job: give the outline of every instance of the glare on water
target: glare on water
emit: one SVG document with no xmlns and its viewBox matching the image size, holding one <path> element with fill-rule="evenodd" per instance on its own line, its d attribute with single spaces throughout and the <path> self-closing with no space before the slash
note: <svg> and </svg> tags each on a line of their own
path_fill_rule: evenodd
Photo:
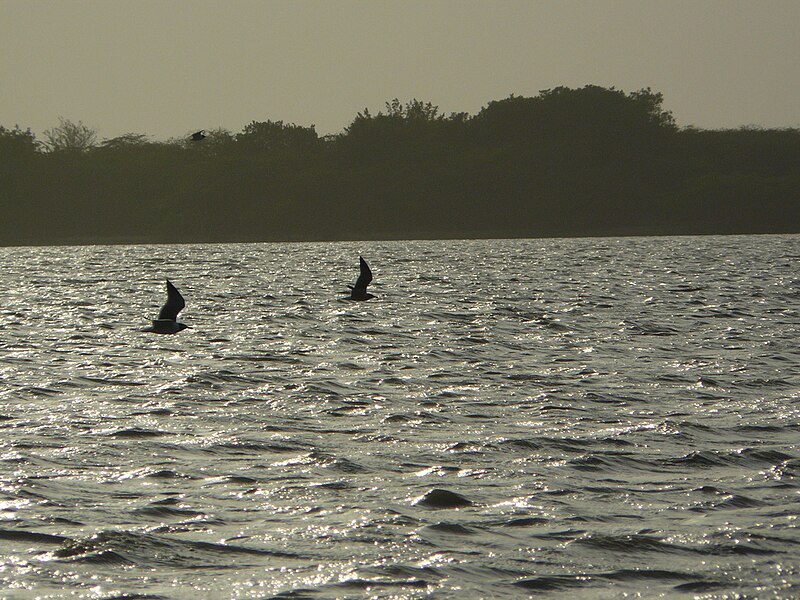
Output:
<svg viewBox="0 0 800 600">
<path fill-rule="evenodd" d="M 200 597 L 261 598 L 293 594 L 305 597 L 493 597 L 551 594 L 698 593 L 794 596 L 800 594 L 797 517 L 800 413 L 798 236 L 714 237 L 23 248 L 0 248 L 0 586 L 10 598 L 66 594 L 95 598 L 134 593 L 163 598 Z M 143 333 L 165 299 L 164 279 L 172 280 L 187 300 L 180 317 L 191 328 L 171 337 Z M 368 259 L 374 275 L 369 302 L 348 302 L 345 293 L 358 275 L 358 255 Z"/>
</svg>

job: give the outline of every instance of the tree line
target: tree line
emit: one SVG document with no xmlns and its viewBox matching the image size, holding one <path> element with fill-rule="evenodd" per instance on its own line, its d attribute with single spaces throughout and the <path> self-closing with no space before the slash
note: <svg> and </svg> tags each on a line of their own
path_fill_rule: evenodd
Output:
<svg viewBox="0 0 800 600">
<path fill-rule="evenodd" d="M 490 102 L 476 114 L 443 114 L 431 102 L 393 100 L 375 115 L 365 108 L 340 134 L 320 137 L 313 127 L 275 121 L 253 121 L 237 134 L 220 128 L 209 130 L 200 142 L 187 138 L 158 141 L 133 133 L 101 141 L 91 127 L 64 119 L 38 139 L 27 129 L 0 126 L 0 194 L 4 207 L 0 244 L 131 243 L 629 235 L 794 232 L 800 231 L 800 129 L 764 129 L 706 130 L 678 127 L 671 113 L 663 108 L 663 95 L 646 89 L 630 92 L 590 85 L 576 89 L 557 87 L 533 97 L 514 96 Z"/>
</svg>

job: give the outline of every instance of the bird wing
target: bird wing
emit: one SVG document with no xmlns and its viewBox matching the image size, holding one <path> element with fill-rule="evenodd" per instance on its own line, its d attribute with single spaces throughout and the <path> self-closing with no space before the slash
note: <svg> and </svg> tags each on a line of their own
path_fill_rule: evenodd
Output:
<svg viewBox="0 0 800 600">
<path fill-rule="evenodd" d="M 373 278 L 371 270 L 366 262 L 363 257 L 359 257 L 360 259 L 360 274 L 355 284 L 354 289 L 357 290 L 365 291 L 367 287 Z"/>
<path fill-rule="evenodd" d="M 185 306 L 185 302 L 184 299 L 176 287 L 168 280 L 166 282 L 168 297 L 166 302 L 161 309 L 159 313 L 158 319 L 166 319 L 176 321 L 179 313 Z"/>
</svg>

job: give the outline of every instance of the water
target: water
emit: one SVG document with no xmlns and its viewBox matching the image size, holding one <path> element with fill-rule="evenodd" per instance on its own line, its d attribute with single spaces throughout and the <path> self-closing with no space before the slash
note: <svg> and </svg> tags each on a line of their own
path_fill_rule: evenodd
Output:
<svg viewBox="0 0 800 600">
<path fill-rule="evenodd" d="M 625 595 L 791 597 L 799 596 L 800 356 L 800 235 L 672 238 L 24 248 L 0 248 L 0 586 L 2 597 L 159 598 L 523 597 L 530 595 L 621 597 Z M 164 301 L 164 276 L 174 281 L 188 301 L 180 320 L 192 327 L 174 337 L 140 333 Z M 376 300 L 358 303 L 339 299 L 358 275 L 359 252 L 371 262 Z"/>
</svg>

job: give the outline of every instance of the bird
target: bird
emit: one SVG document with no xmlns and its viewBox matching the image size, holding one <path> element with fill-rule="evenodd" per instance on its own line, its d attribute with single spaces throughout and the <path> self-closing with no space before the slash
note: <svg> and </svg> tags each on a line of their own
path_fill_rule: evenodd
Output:
<svg viewBox="0 0 800 600">
<path fill-rule="evenodd" d="M 185 324 L 176 322 L 179 313 L 185 306 L 185 301 L 178 289 L 167 279 L 166 284 L 168 297 L 166 303 L 162 306 L 157 319 L 152 321 L 152 325 L 142 331 L 149 332 L 161 334 L 175 334 L 189 327 Z"/>
<path fill-rule="evenodd" d="M 354 286 L 348 286 L 350 289 L 350 295 L 349 300 L 360 301 L 364 301 L 377 296 L 367 293 L 367 287 L 373 279 L 372 273 L 366 261 L 360 255 L 359 259 L 360 263 L 360 274 Z"/>
<path fill-rule="evenodd" d="M 204 133 L 205 130 L 201 130 L 192 134 L 190 139 L 194 142 L 201 141 L 207 137 Z"/>
</svg>

